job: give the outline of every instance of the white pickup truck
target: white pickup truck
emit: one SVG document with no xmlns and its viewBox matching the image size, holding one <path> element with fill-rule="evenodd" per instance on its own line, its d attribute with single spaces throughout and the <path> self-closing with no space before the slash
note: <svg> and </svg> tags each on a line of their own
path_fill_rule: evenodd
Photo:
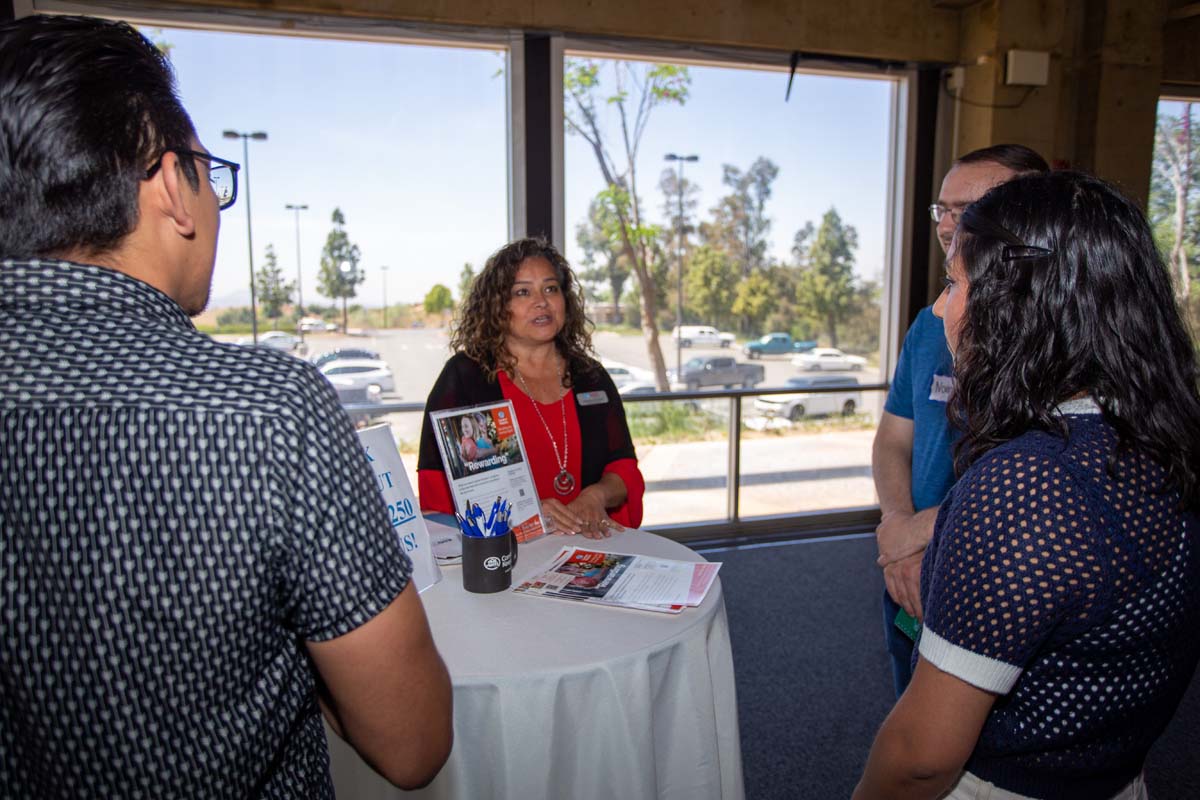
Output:
<svg viewBox="0 0 1200 800">
<path fill-rule="evenodd" d="M 716 347 L 727 348 L 732 346 L 735 342 L 735 334 L 719 332 L 715 327 L 700 325 L 684 325 L 673 329 L 671 334 L 672 338 L 678 341 L 681 347 L 700 347 L 709 348 Z"/>
</svg>

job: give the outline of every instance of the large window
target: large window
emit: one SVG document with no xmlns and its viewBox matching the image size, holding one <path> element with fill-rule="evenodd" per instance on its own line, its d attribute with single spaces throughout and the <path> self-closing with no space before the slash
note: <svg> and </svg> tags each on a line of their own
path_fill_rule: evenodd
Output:
<svg viewBox="0 0 1200 800">
<path fill-rule="evenodd" d="M 742 403 L 739 517 L 872 506 L 876 502 L 870 472 L 870 445 L 883 394 L 858 388 L 887 380 L 881 362 L 881 307 L 892 268 L 889 253 L 897 78 L 798 73 L 785 101 L 789 75 L 783 70 L 602 57 L 568 50 L 563 63 L 566 249 L 585 281 L 600 354 L 635 385 L 656 383 L 659 362 L 674 390 L 795 387 L 796 392 Z M 652 524 L 724 520 L 729 504 L 729 403 L 700 400 L 687 402 L 629 403 L 628 410 L 648 484 L 647 521 Z M 649 315 L 657 331 L 657 349 L 644 333 Z"/>
<path fill-rule="evenodd" d="M 201 142 L 215 154 L 244 163 L 237 205 L 223 213 L 209 309 L 195 322 L 221 340 L 248 342 L 251 337 L 248 208 L 252 234 L 260 341 L 286 349 L 298 344 L 295 338 L 263 333 L 278 329 L 305 338 L 295 352 L 310 356 L 351 347 L 350 357 L 381 359 L 396 380 L 384 384 L 381 401 L 423 401 L 448 354 L 446 324 L 461 293 L 465 276 L 508 239 L 507 50 L 500 48 L 449 46 L 240 33 L 165 27 L 142 29 L 168 51 Z M 419 414 L 391 416 L 397 437 L 413 449 L 419 436 Z M 363 387 L 343 380 L 346 401 L 364 401 Z M 224 137 L 225 130 L 267 136 L 246 141 Z"/>
<path fill-rule="evenodd" d="M 1159 103 L 1149 206 L 1149 213 L 1156 240 L 1171 272 L 1177 297 L 1189 321 L 1194 337 L 1200 330 L 1200 218 L 1197 213 L 1200 202 L 1200 98 L 1163 97 Z"/>
<path fill-rule="evenodd" d="M 522 230 L 525 207 L 554 208 L 564 250 L 584 281 L 597 349 L 621 387 L 648 487 L 645 523 L 653 526 L 868 508 L 876 504 L 870 472 L 870 445 L 890 367 L 886 335 L 894 318 L 907 87 L 905 75 L 864 69 L 796 72 L 726 53 L 630 56 L 610 43 L 553 42 L 554 64 L 526 63 L 519 33 L 428 31 L 363 21 L 251 12 L 160 12 L 150 6 L 134 20 L 168 51 L 201 140 L 214 154 L 243 163 L 241 195 L 223 219 L 210 306 L 197 325 L 223 341 L 248 341 L 256 324 L 260 343 L 309 357 L 339 351 L 362 362 L 352 372 L 327 367 L 358 421 L 387 419 L 413 469 L 423 401 L 446 358 L 453 308 L 487 255 Z M 522 93 L 544 77 L 553 88 L 549 113 L 564 120 L 546 153 L 527 150 L 526 124 L 539 125 L 546 98 Z M 663 385 L 690 398 L 637 403 L 637 395 Z M 745 391 L 740 401 L 704 395 L 728 388 Z M 249 312 L 252 257 L 258 316 Z M 525 180 L 538 173 L 555 177 L 547 199 L 547 181 Z"/>
</svg>

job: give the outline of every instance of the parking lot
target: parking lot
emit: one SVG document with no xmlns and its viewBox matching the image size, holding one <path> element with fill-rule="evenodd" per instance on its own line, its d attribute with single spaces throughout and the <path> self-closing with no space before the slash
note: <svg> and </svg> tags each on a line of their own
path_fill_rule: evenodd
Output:
<svg viewBox="0 0 1200 800">
<path fill-rule="evenodd" d="M 874 431 L 859 425 L 855 430 L 814 430 L 782 424 L 764 425 L 754 418 L 753 403 L 745 402 L 743 416 L 749 428 L 763 431 L 746 435 L 742 442 L 741 515 L 750 516 L 864 506 L 876 502 L 870 472 L 870 449 Z M 721 519 L 725 515 L 727 440 L 710 438 L 706 441 L 639 444 L 639 459 L 647 482 L 646 525 Z M 450 353 L 446 329 L 395 329 L 354 336 L 331 333 L 305 335 L 310 356 L 345 347 L 377 350 L 395 373 L 396 391 L 382 398 L 386 401 L 422 403 Z M 642 336 L 604 332 L 594 334 L 595 347 L 602 358 L 646 370 L 650 364 Z M 409 413 L 387 415 L 395 436 L 405 445 L 404 461 L 415 483 L 415 447 L 420 435 L 421 414 Z M 783 355 L 754 361 L 766 369 L 763 387 L 784 385 L 787 378 L 803 374 Z M 878 418 L 883 393 L 864 392 L 861 413 L 868 415 L 868 422 Z M 728 348 L 683 349 L 683 360 L 696 355 L 730 355 Z M 675 366 L 674 342 L 665 334 L 659 338 L 669 369 Z M 878 371 L 869 368 L 851 373 L 862 385 L 879 381 Z M 237 336 L 219 336 L 223 340 L 237 340 Z M 714 400 L 714 408 L 728 406 Z M 739 348 L 732 352 L 743 361 Z"/>
</svg>

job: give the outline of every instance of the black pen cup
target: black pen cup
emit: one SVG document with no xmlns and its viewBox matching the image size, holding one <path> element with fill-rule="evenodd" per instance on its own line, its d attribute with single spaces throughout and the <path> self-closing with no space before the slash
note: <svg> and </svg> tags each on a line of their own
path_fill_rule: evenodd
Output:
<svg viewBox="0 0 1200 800">
<path fill-rule="evenodd" d="M 462 573 L 464 590 L 476 593 L 493 593 L 508 589 L 512 582 L 512 572 L 517 562 L 517 541 L 514 533 L 510 531 L 502 535 L 488 537 L 462 536 Z"/>
</svg>

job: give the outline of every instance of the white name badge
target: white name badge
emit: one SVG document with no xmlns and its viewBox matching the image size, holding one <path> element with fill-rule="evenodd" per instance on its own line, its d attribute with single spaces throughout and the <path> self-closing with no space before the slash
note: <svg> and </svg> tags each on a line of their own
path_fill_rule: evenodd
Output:
<svg viewBox="0 0 1200 800">
<path fill-rule="evenodd" d="M 600 405 L 608 402 L 608 397 L 604 390 L 579 393 L 577 397 L 579 405 L 584 406 Z"/>
<path fill-rule="evenodd" d="M 955 380 L 953 376 L 935 375 L 933 377 L 929 399 L 936 402 L 947 403 L 954 388 L 955 384 Z"/>
</svg>

